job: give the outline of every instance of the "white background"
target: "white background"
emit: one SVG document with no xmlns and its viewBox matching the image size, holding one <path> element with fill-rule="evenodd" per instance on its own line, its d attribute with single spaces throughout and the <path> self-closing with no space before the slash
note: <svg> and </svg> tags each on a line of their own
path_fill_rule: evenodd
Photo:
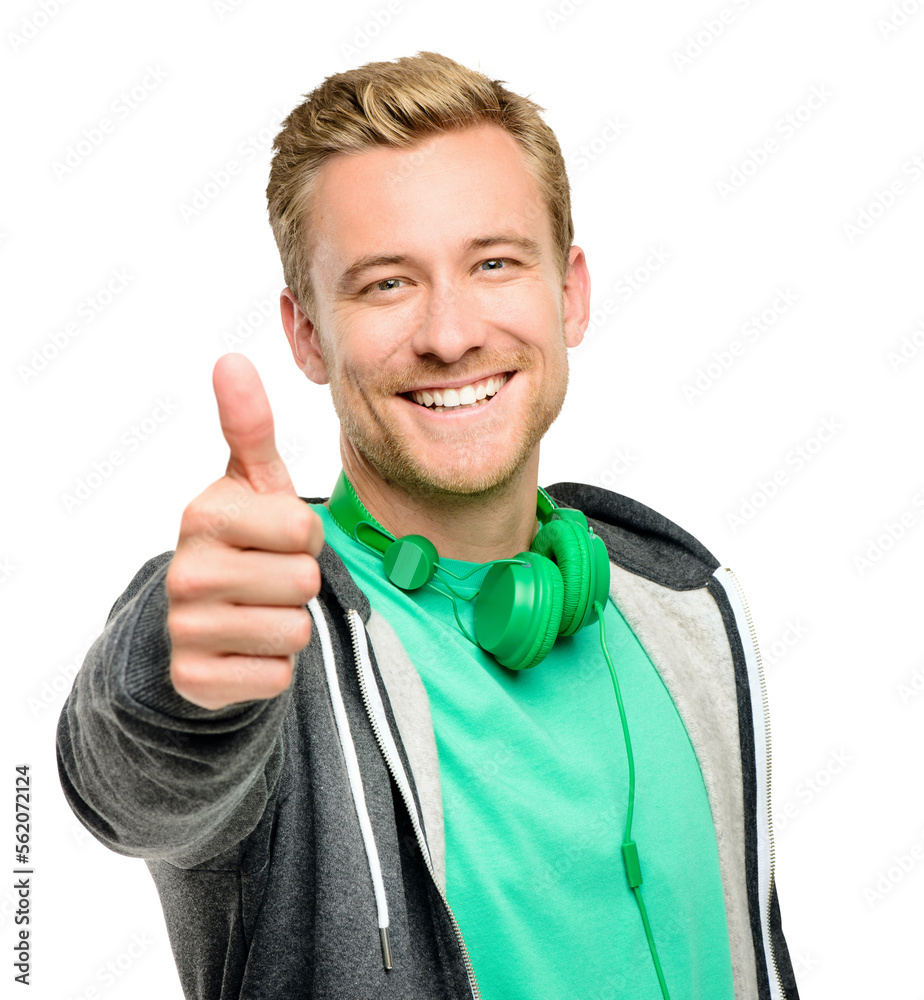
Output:
<svg viewBox="0 0 924 1000">
<path fill-rule="evenodd" d="M 162 998 L 180 993 L 155 889 L 143 863 L 110 853 L 85 834 L 59 793 L 53 746 L 56 719 L 76 667 L 115 599 L 147 557 L 173 547 L 183 506 L 223 472 L 226 457 L 209 384 L 212 364 L 230 346 L 253 357 L 267 386 L 294 481 L 302 495 L 328 495 L 338 469 L 337 428 L 328 396 L 297 373 L 276 316 L 281 269 L 264 210 L 270 142 L 282 117 L 326 76 L 364 62 L 435 49 L 502 81 L 542 105 L 570 164 L 576 236 L 591 266 L 595 317 L 584 345 L 573 352 L 571 397 L 544 445 L 541 482 L 599 482 L 652 506 L 681 524 L 736 570 L 749 599 L 765 654 L 772 723 L 777 872 L 783 918 L 804 998 L 919 995 L 924 810 L 920 802 L 924 671 L 918 566 L 924 546 L 920 411 L 924 372 L 924 173 L 912 164 L 924 151 L 924 11 L 915 3 L 786 0 L 755 2 L 440 4 L 426 0 L 344 0 L 331 6 L 290 0 L 170 0 L 143 5 L 104 0 L 13 0 L 3 13 L 3 196 L 0 220 L 4 331 L 0 386 L 4 448 L 0 607 L 4 625 L 3 770 L 9 795 L 0 823 L 0 871 L 13 871 L 13 765 L 30 763 L 34 790 L 33 998 Z M 12 995 L 12 874 L 0 877 L 1 990 Z M 744 326 L 767 310 L 759 339 Z"/>
</svg>

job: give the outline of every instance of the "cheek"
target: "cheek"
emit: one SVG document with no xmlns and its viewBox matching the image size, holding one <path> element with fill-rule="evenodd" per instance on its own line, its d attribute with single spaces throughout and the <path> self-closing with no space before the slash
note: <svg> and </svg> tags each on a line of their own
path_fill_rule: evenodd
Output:
<svg viewBox="0 0 924 1000">
<path fill-rule="evenodd" d="M 484 290 L 480 297 L 484 316 L 490 321 L 507 327 L 521 334 L 528 340 L 540 335 L 545 329 L 558 326 L 558 302 L 543 282 L 523 281 L 492 289 Z"/>
<path fill-rule="evenodd" d="M 355 327 L 343 337 L 338 346 L 336 365 L 337 379 L 346 390 L 368 395 L 373 387 L 385 394 L 391 393 L 386 384 L 389 374 L 394 372 L 397 366 L 396 357 L 399 346 L 385 324 L 375 323 L 362 328 Z"/>
</svg>

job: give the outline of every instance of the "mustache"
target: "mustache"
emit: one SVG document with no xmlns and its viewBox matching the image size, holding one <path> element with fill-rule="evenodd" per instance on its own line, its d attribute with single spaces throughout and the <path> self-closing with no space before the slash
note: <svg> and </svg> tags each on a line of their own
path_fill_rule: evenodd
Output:
<svg viewBox="0 0 924 1000">
<path fill-rule="evenodd" d="M 477 378 L 497 373 L 530 370 L 534 364 L 532 352 L 523 347 L 508 351 L 493 349 L 484 351 L 450 364 L 445 364 L 425 359 L 384 375 L 379 383 L 378 388 L 382 395 L 389 396 L 404 393 L 419 387 L 444 381 L 466 380 L 473 381 Z"/>
</svg>

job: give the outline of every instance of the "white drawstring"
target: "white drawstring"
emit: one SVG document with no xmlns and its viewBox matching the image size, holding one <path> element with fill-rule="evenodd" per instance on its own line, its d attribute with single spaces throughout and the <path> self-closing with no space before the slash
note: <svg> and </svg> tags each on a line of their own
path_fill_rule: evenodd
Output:
<svg viewBox="0 0 924 1000">
<path fill-rule="evenodd" d="M 339 683 L 330 635 L 324 613 L 315 597 L 307 605 L 316 626 L 322 650 L 326 676 L 336 724 L 349 779 L 352 794 L 367 856 L 377 909 L 383 960 L 386 969 L 392 968 L 390 945 L 388 933 L 389 921 L 388 908 L 380 862 L 365 799 L 358 761 L 347 718 Z"/>
</svg>

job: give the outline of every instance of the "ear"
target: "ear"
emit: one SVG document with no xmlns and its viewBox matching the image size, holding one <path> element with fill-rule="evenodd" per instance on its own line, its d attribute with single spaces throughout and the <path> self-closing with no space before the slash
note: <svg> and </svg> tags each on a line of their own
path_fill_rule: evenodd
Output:
<svg viewBox="0 0 924 1000">
<path fill-rule="evenodd" d="M 327 367 L 321 352 L 318 332 L 317 328 L 302 308 L 292 290 L 288 286 L 280 292 L 280 306 L 282 322 L 296 364 L 310 380 L 318 384 L 325 384 L 329 382 Z"/>
<path fill-rule="evenodd" d="M 564 311 L 565 339 L 568 347 L 577 347 L 582 341 L 589 322 L 591 285 L 589 272 L 583 250 L 577 246 L 572 246 L 569 253 L 569 263 L 565 276 L 562 293 Z"/>
</svg>

